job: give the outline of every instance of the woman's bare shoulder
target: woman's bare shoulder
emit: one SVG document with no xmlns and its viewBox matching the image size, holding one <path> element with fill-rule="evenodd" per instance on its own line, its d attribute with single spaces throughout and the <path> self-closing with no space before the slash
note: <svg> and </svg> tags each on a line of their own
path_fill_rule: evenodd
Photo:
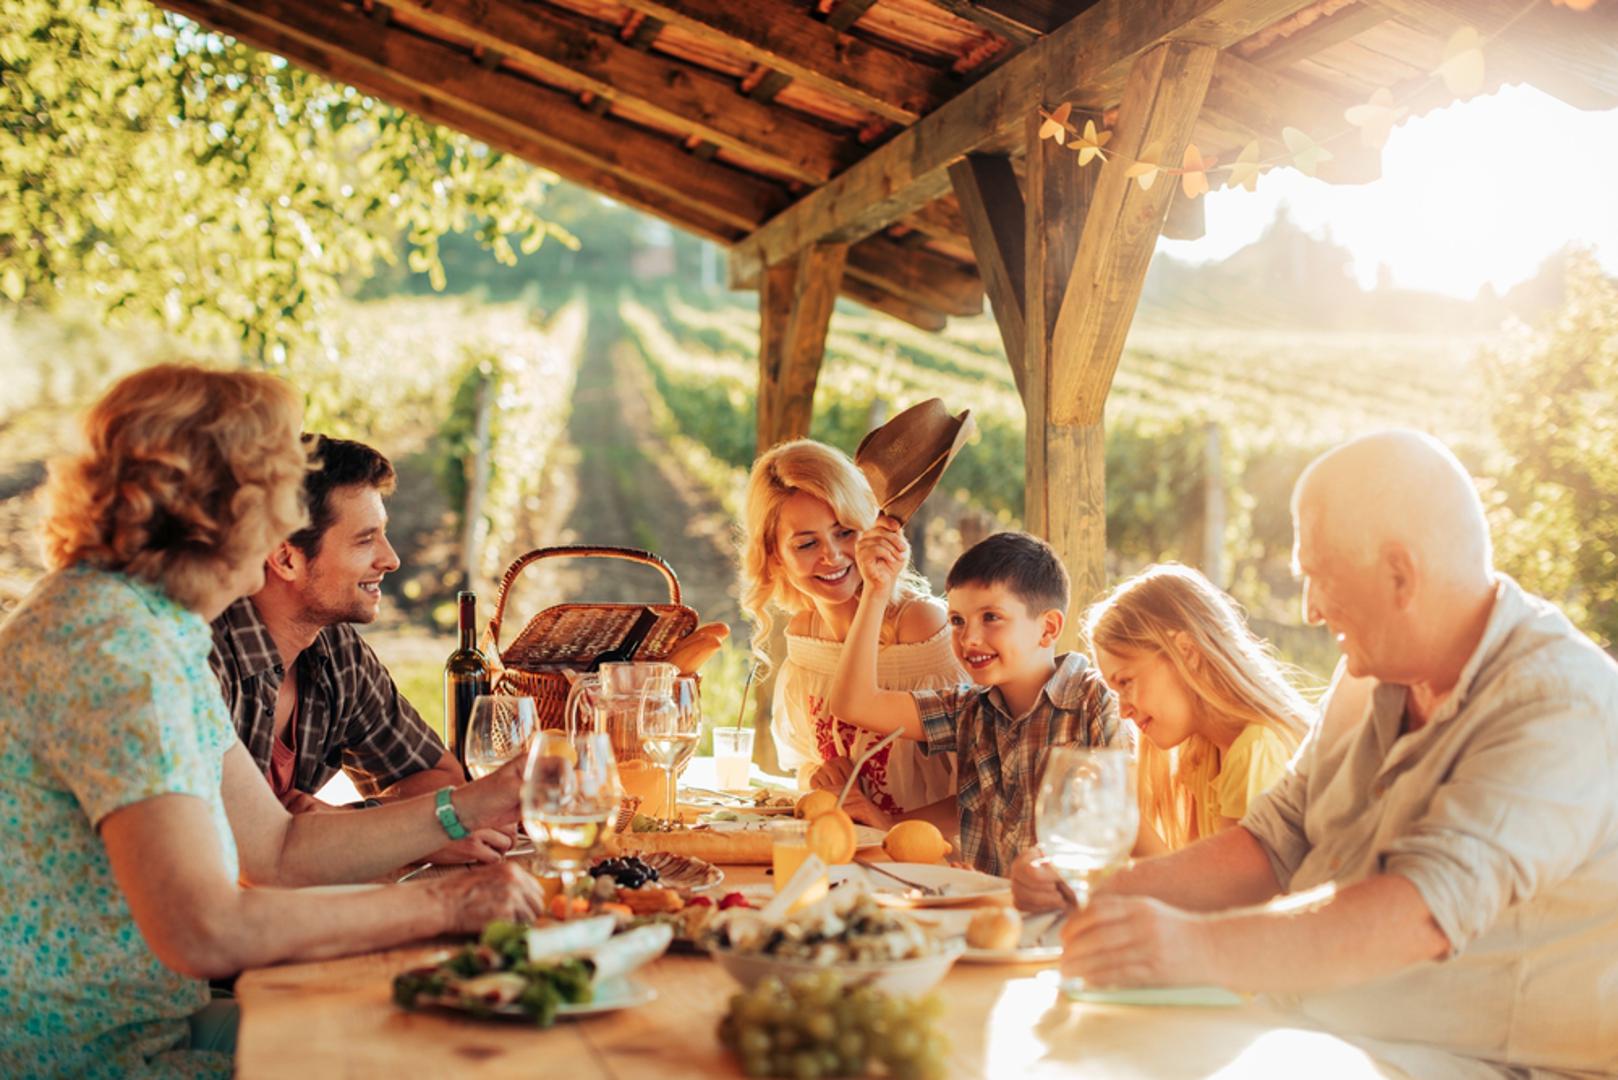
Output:
<svg viewBox="0 0 1618 1080">
<path fill-rule="evenodd" d="M 905 644 L 927 641 L 936 635 L 947 623 L 947 610 L 942 602 L 932 597 L 925 596 L 914 598 L 904 602 L 897 614 L 896 643 Z"/>
<path fill-rule="evenodd" d="M 812 629 L 815 612 L 811 609 L 805 609 L 794 614 L 787 624 L 786 632 L 798 636 L 807 636 Z"/>
</svg>

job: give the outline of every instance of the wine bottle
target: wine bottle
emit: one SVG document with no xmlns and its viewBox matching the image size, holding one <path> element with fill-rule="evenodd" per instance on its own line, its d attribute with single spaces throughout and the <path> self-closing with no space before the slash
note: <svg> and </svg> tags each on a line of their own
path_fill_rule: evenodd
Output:
<svg viewBox="0 0 1618 1080">
<path fill-rule="evenodd" d="M 477 696 L 489 693 L 490 681 L 490 666 L 475 644 L 476 598 L 474 591 L 462 591 L 457 594 L 459 646 L 447 659 L 444 669 L 444 733 L 448 748 L 458 763 L 465 769 L 466 733 L 474 702 Z"/>
<path fill-rule="evenodd" d="M 645 607 L 616 646 L 596 656 L 587 669 L 595 672 L 603 663 L 632 661 L 636 652 L 659 620 L 659 613 L 650 607 Z"/>
</svg>

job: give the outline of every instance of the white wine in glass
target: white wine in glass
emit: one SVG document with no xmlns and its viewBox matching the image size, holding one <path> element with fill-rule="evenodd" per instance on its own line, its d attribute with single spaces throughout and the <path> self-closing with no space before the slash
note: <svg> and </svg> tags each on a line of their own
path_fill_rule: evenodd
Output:
<svg viewBox="0 0 1618 1080">
<path fill-rule="evenodd" d="M 533 698 L 513 695 L 479 695 L 473 701 L 464 744 L 466 770 L 473 780 L 481 779 L 527 751 L 537 728 L 536 706 Z"/>
<path fill-rule="evenodd" d="M 701 733 L 701 711 L 696 679 L 684 676 L 649 681 L 643 690 L 638 715 L 638 729 L 643 753 L 666 771 L 666 819 L 671 826 L 677 822 L 677 771 L 693 755 Z"/>
<path fill-rule="evenodd" d="M 547 731 L 535 739 L 525 766 L 521 796 L 523 820 L 528 833 L 562 881 L 564 893 L 570 893 L 579 872 L 584 869 L 609 834 L 623 794 L 610 739 L 605 733 L 577 733 L 570 738 L 565 732 Z"/>
<path fill-rule="evenodd" d="M 1133 848 L 1139 823 L 1139 810 L 1135 793 L 1133 758 L 1125 750 L 1058 747 L 1050 750 L 1035 807 L 1036 837 L 1049 864 L 1070 887 L 1080 908 L 1088 902 L 1092 879 L 1097 874 L 1122 862 Z M 1082 980 L 1067 980 L 1062 986 L 1071 993 L 1083 989 Z"/>
</svg>

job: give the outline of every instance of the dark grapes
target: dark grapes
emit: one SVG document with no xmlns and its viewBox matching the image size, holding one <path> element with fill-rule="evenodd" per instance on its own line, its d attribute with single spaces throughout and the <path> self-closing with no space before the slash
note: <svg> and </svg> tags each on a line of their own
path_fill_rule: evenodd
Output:
<svg viewBox="0 0 1618 1080">
<path fill-rule="evenodd" d="M 650 882 L 660 881 L 660 872 L 637 856 L 621 856 L 603 860 L 590 867 L 589 874 L 593 877 L 609 875 L 620 888 L 637 889 Z"/>
<path fill-rule="evenodd" d="M 917 1080 L 936 1080 L 947 1074 L 947 1045 L 936 1024 L 944 1008 L 935 994 L 913 999 L 893 996 L 866 986 L 847 988 L 834 971 L 799 976 L 785 983 L 771 976 L 750 989 L 733 995 L 718 1030 L 721 1043 L 735 1054 L 746 1075 L 813 1080 L 864 1075 L 870 1066 L 880 1063 L 887 1075 Z"/>
</svg>

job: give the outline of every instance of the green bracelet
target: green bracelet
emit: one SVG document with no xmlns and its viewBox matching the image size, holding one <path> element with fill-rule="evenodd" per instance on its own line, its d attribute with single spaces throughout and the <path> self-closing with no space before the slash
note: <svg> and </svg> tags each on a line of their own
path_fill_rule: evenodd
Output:
<svg viewBox="0 0 1618 1080">
<path fill-rule="evenodd" d="M 468 836 L 468 831 L 460 819 L 451 801 L 454 788 L 445 786 L 436 793 L 435 804 L 435 813 L 439 823 L 452 841 L 458 841 Z"/>
</svg>

